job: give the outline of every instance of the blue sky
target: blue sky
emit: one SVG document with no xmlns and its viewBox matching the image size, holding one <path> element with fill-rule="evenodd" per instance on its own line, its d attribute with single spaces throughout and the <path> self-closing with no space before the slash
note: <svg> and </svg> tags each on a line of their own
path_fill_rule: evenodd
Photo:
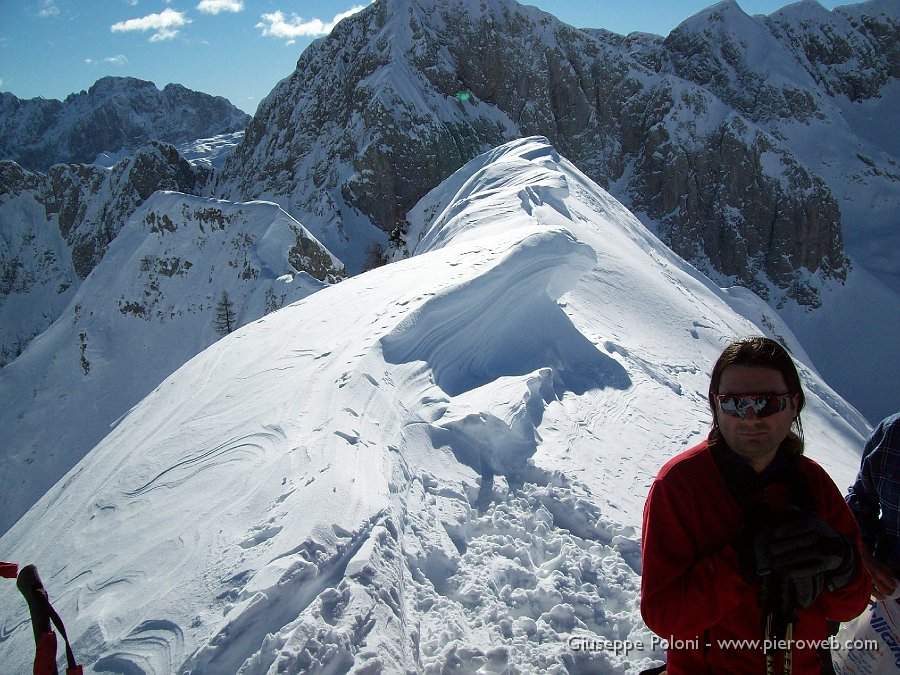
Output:
<svg viewBox="0 0 900 675">
<path fill-rule="evenodd" d="M 154 82 L 160 88 L 173 81 L 195 90 L 226 97 L 251 115 L 277 82 L 291 74 L 302 51 L 314 39 L 328 32 L 335 20 L 360 9 L 368 0 L 0 0 L 0 91 L 8 91 L 22 99 L 37 97 L 63 99 L 69 94 L 86 89 L 104 75 L 131 76 Z M 636 30 L 665 35 L 684 19 L 714 2 L 708 0 L 534 0 L 528 2 L 575 26 L 607 29 L 624 34 Z M 737 0 L 747 14 L 768 14 L 789 3 L 781 0 Z M 829 8 L 848 3 L 825 0 L 820 3 Z"/>
</svg>

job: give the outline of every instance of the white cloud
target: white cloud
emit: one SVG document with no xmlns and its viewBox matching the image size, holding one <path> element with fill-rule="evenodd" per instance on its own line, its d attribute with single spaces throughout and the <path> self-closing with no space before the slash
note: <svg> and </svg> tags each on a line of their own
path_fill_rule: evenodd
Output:
<svg viewBox="0 0 900 675">
<path fill-rule="evenodd" d="M 150 38 L 151 43 L 174 38 L 178 33 L 178 28 L 192 22 L 183 13 L 170 9 L 165 9 L 162 13 L 151 14 L 144 17 L 116 23 L 111 26 L 111 32 L 150 31 L 156 31 Z"/>
<path fill-rule="evenodd" d="M 60 11 L 55 4 L 55 0 L 42 0 L 41 4 L 41 8 L 38 13 L 38 17 L 45 18 L 57 17 L 60 15 Z"/>
<path fill-rule="evenodd" d="M 100 60 L 89 58 L 85 59 L 85 63 L 89 65 L 98 65 L 102 63 L 107 63 L 117 65 L 125 65 L 128 61 L 126 56 L 118 53 L 117 55 L 106 57 Z"/>
<path fill-rule="evenodd" d="M 244 9 L 244 5 L 243 0 L 202 0 L 196 7 L 198 11 L 210 14 L 218 14 L 222 12 L 231 12 L 235 13 L 240 12 Z"/>
<path fill-rule="evenodd" d="M 168 40 L 175 38 L 178 34 L 178 30 L 165 28 L 162 28 L 149 38 L 149 42 L 158 42 Z"/>
<path fill-rule="evenodd" d="M 262 21 L 255 26 L 262 30 L 262 35 L 291 40 L 301 37 L 319 36 L 328 34 L 338 22 L 364 9 L 365 5 L 355 6 L 345 12 L 337 14 L 329 23 L 319 19 L 313 19 L 306 21 L 294 14 L 289 19 L 280 11 L 265 14 L 261 16 Z"/>
</svg>

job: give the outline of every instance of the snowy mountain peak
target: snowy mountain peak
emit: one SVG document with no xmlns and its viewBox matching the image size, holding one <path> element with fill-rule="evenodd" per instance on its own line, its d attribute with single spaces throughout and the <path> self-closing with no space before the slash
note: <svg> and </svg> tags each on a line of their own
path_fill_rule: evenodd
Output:
<svg viewBox="0 0 900 675">
<path fill-rule="evenodd" d="M 776 19 L 782 17 L 790 17 L 796 20 L 815 20 L 822 21 L 828 15 L 832 15 L 831 11 L 827 9 L 816 0 L 797 0 L 799 1 L 788 4 L 769 15 L 769 18 Z"/>
<path fill-rule="evenodd" d="M 705 32 L 715 31 L 721 34 L 735 34 L 742 28 L 748 28 L 754 19 L 742 9 L 736 0 L 720 0 L 689 17 L 676 26 L 672 31 Z"/>
<path fill-rule="evenodd" d="M 87 90 L 88 95 L 100 99 L 111 99 L 135 94 L 157 92 L 157 87 L 151 82 L 132 77 L 119 77 L 107 76 L 99 79 Z M 70 102 L 80 99 L 85 94 L 82 92 L 70 94 L 65 101 Z"/>
<path fill-rule="evenodd" d="M 715 64 L 704 63 L 702 67 L 712 79 L 710 83 L 719 94 L 723 88 L 715 79 L 734 79 L 736 87 L 750 87 L 755 83 L 746 81 L 748 72 L 775 87 L 784 86 L 786 80 L 791 84 L 798 71 L 794 64 L 795 58 L 788 48 L 779 43 L 767 29 L 763 17 L 747 15 L 734 0 L 724 0 L 690 18 L 675 28 L 666 39 L 666 44 L 693 61 L 698 61 L 708 54 L 714 55 Z M 679 72 L 684 75 L 695 74 L 682 68 Z M 691 43 L 687 48 L 684 44 L 685 40 Z"/>
<path fill-rule="evenodd" d="M 683 23 L 694 21 L 694 17 L 709 17 L 716 21 L 743 21 L 745 17 L 750 17 L 740 6 L 736 0 L 720 0 L 694 15 Z"/>
</svg>

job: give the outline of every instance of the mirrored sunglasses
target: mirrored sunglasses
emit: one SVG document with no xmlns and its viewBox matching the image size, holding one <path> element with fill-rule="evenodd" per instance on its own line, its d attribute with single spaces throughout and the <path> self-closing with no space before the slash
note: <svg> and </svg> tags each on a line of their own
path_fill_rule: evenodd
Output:
<svg viewBox="0 0 900 675">
<path fill-rule="evenodd" d="M 791 396 L 789 393 L 781 394 L 769 393 L 755 394 L 721 394 L 716 397 L 719 408 L 723 414 L 742 419 L 746 419 L 748 411 L 752 409 L 757 417 L 762 418 L 770 416 L 780 412 L 786 408 Z"/>
</svg>

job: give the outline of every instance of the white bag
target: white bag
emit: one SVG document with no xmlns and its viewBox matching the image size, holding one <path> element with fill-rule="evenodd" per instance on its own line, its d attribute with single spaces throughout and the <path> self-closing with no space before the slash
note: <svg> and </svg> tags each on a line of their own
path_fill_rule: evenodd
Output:
<svg viewBox="0 0 900 675">
<path fill-rule="evenodd" d="M 877 602 L 855 619 L 842 625 L 835 638 L 832 654 L 836 675 L 897 675 L 900 671 L 900 605 L 895 599 Z"/>
</svg>

